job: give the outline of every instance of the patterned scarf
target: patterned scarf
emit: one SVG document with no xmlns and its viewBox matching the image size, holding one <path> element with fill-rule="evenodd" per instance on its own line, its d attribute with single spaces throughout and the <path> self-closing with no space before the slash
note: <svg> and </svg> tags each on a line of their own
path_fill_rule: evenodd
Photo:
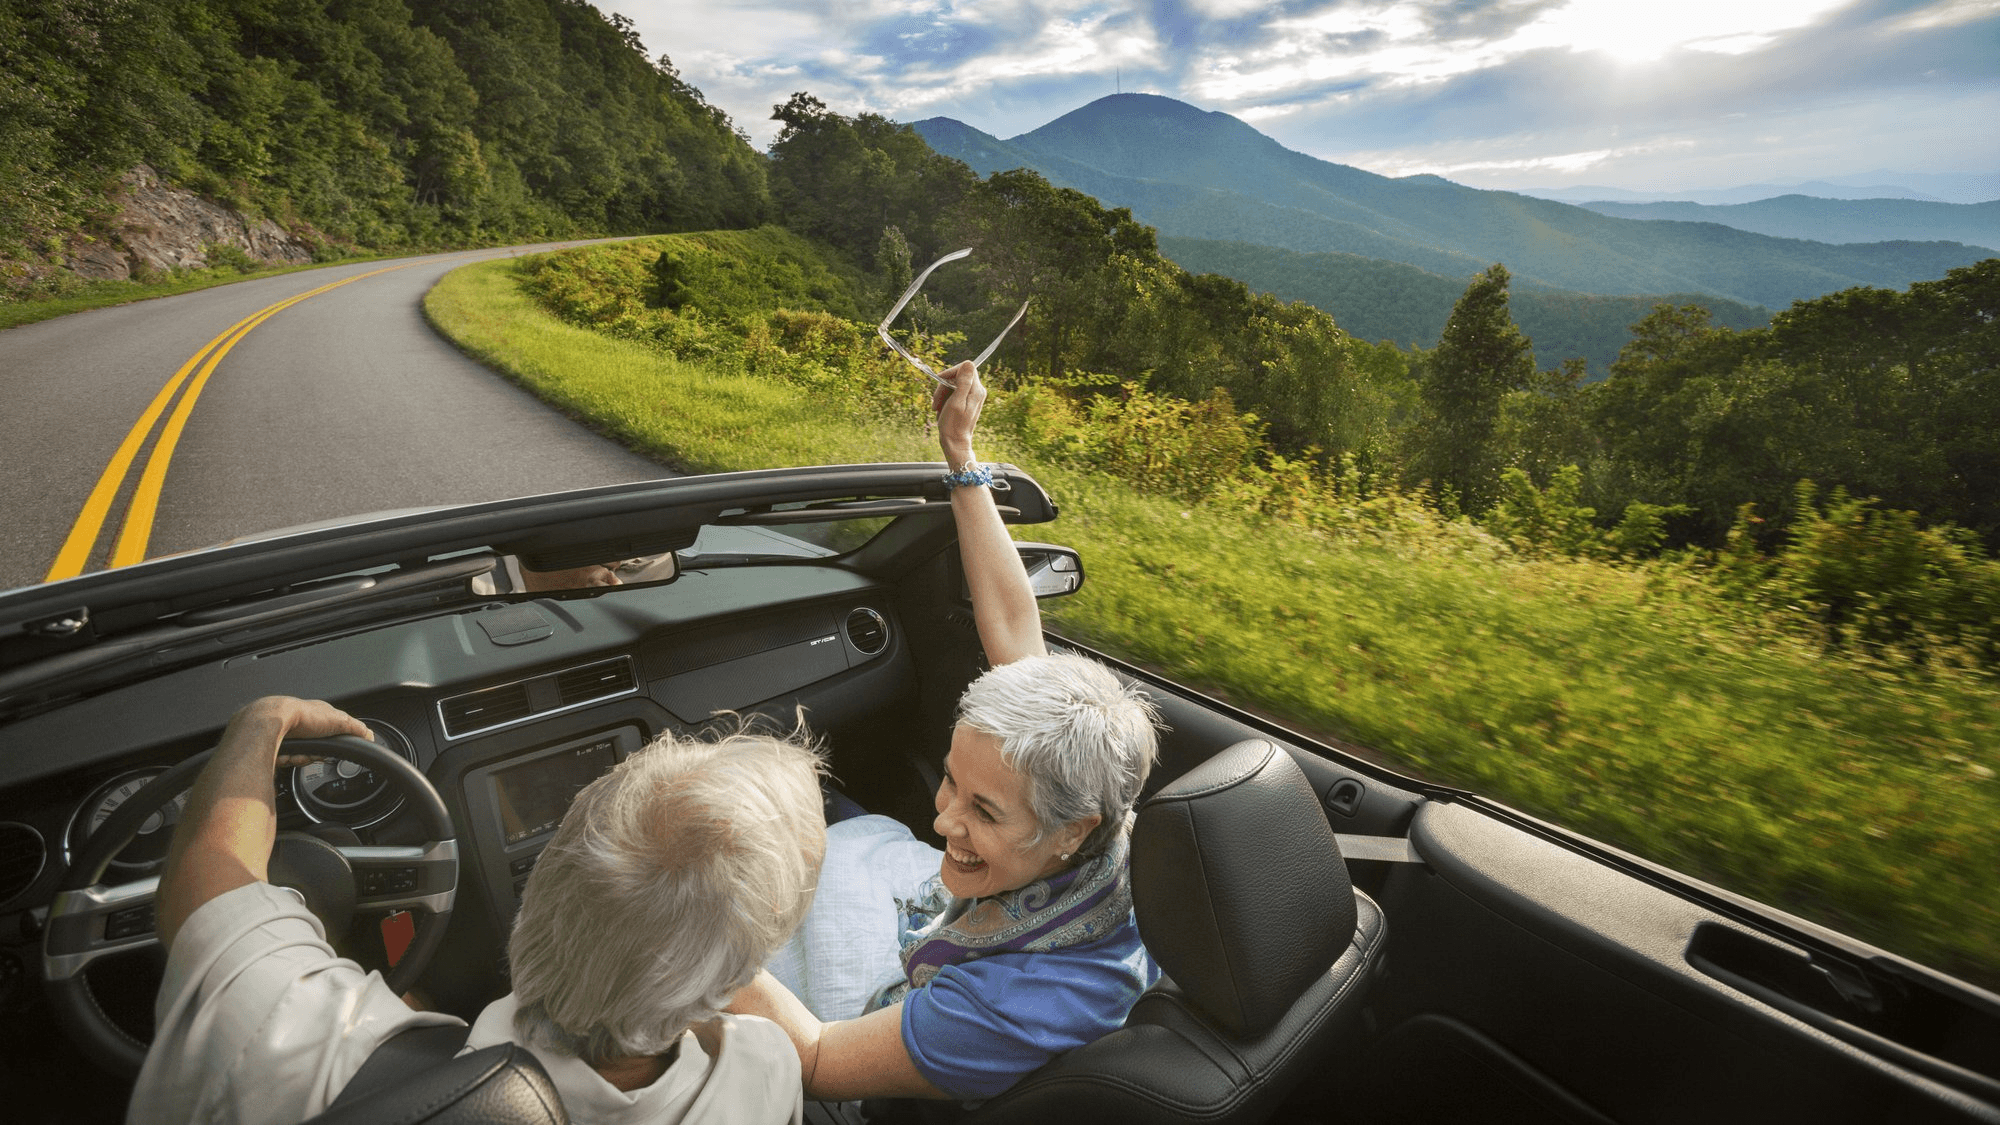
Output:
<svg viewBox="0 0 2000 1125">
<path fill-rule="evenodd" d="M 1121 832 L 1107 851 L 1075 867 L 1017 889 L 984 898 L 955 898 L 944 888 L 941 875 L 932 875 L 910 900 L 895 900 L 903 925 L 901 957 L 905 975 L 877 992 L 866 1010 L 890 1006 L 902 1000 L 910 989 L 924 987 L 943 967 L 1000 953 L 1049 951 L 1101 939 L 1124 924 L 1133 910 L 1128 868 L 1129 842 Z"/>
</svg>

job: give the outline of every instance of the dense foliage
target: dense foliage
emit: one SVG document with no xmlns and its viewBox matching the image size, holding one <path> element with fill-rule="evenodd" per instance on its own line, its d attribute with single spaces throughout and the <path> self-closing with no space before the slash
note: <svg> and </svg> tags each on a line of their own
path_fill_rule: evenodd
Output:
<svg viewBox="0 0 2000 1125">
<path fill-rule="evenodd" d="M 665 57 L 649 62 L 628 21 L 569 0 L 0 0 L 0 267 L 32 258 L 61 259 L 67 239 L 100 220 L 119 175 L 143 161 L 174 182 L 318 235 L 328 250 L 349 243 L 380 249 L 591 233 L 739 226 L 758 222 L 767 207 L 763 162 L 721 113 L 678 77 Z"/>
<path fill-rule="evenodd" d="M 1239 242 L 1218 242 L 1161 236 L 1162 253 L 1192 272 L 1218 272 L 1288 301 L 1303 301 L 1331 314 L 1347 332 L 1360 339 L 1387 341 L 1408 348 L 1436 342 L 1454 304 L 1469 282 L 1469 276 L 1448 276 L 1398 262 L 1343 253 L 1305 253 Z M 1720 325 L 1741 331 L 1768 325 L 1771 310 L 1724 299 L 1687 293 L 1645 297 L 1591 294 L 1519 284 L 1516 278 L 1510 301 L 1512 316 L 1532 342 L 1538 365 L 1550 368 L 1569 358 L 1583 358 L 1594 377 L 1602 377 L 1629 337 L 1629 326 L 1661 302 L 1704 305 Z"/>
<path fill-rule="evenodd" d="M 1992 259 L 1898 291 L 1857 289 L 1794 305 L 1764 329 L 1738 333 L 1715 326 L 1699 306 L 1661 307 L 1636 325 L 1608 380 L 1572 397 L 1567 405 L 1586 437 L 1571 453 L 1595 481 L 1596 494 L 1691 505 L 1696 520 L 1687 533 L 1717 544 L 1743 502 L 1753 503 L 1781 529 L 1797 514 L 1791 501 L 1797 481 L 1807 478 L 1972 529 L 1991 545 L 2000 541 L 2000 259 Z"/>
</svg>

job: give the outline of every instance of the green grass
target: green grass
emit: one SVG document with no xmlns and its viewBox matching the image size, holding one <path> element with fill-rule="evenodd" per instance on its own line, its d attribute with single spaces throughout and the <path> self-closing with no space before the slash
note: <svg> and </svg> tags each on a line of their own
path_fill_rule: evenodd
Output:
<svg viewBox="0 0 2000 1125">
<path fill-rule="evenodd" d="M 985 456 L 1023 463 L 1063 505 L 1063 520 L 1043 533 L 1084 551 L 1091 578 L 1082 594 L 1047 606 L 1055 629 L 1235 701 L 1376 749 L 1426 777 L 1475 790 L 1600 839 L 1988 985 L 2000 983 L 2000 922 L 1993 857 L 2000 854 L 2000 690 L 1989 677 L 1945 672 L 1922 676 L 1829 654 L 1678 574 L 1584 561 L 1519 561 L 1436 533 L 1357 541 L 1138 493 L 1109 477 L 1035 460 L 998 432 L 981 443 Z M 554 403 L 642 450 L 695 470 L 937 458 L 917 423 L 849 421 L 837 402 L 768 377 L 719 375 L 646 346 L 562 323 L 521 293 L 512 261 L 468 265 L 448 276 L 425 301 L 432 322 L 471 353 Z"/>
<path fill-rule="evenodd" d="M 447 275 L 425 298 L 424 309 L 432 324 L 461 348 L 558 407 L 638 450 L 697 473 L 799 465 L 940 459 L 934 445 L 925 442 L 916 428 L 849 422 L 828 405 L 773 379 L 717 373 L 634 342 L 562 324 L 520 292 L 515 259 L 466 266 Z"/>
<path fill-rule="evenodd" d="M 233 283 L 339 265 L 378 260 L 392 255 L 377 254 L 342 258 L 337 261 L 261 269 L 245 272 L 224 268 L 187 271 L 156 280 L 104 281 L 81 282 L 73 289 L 58 295 L 14 300 L 0 300 L 0 330 L 83 311 L 181 294 Z"/>
</svg>

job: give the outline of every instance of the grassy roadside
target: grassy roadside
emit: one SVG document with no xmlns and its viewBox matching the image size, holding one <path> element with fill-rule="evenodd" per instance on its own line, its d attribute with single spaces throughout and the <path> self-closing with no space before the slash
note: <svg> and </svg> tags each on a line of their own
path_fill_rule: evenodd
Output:
<svg viewBox="0 0 2000 1125">
<path fill-rule="evenodd" d="M 1063 504 L 1064 520 L 1048 533 L 1086 553 L 1093 577 L 1084 594 L 1049 606 L 1056 628 L 1219 694 L 1381 750 L 1431 776 L 1470 787 L 1617 845 L 1990 985 L 2000 980 L 2000 912 L 1991 857 L 2000 853 L 1999 690 L 1989 678 L 1951 673 L 1923 677 L 1825 655 L 1669 572 L 1574 561 L 1522 562 L 1494 552 L 1400 539 L 1337 538 L 1232 512 L 1138 494 L 1112 478 L 1037 460 L 996 431 L 981 452 L 1026 465 Z M 936 457 L 916 423 L 850 421 L 836 397 L 760 376 L 718 374 L 643 344 L 563 324 L 519 291 L 511 260 L 467 266 L 448 276 L 425 301 L 432 323 L 470 352 L 550 401 L 642 450 L 697 470 Z"/>
<path fill-rule="evenodd" d="M 718 373 L 630 341 L 563 325 L 518 290 L 511 259 L 465 266 L 449 274 L 425 297 L 424 310 L 431 323 L 463 350 L 557 406 L 641 452 L 697 472 L 817 464 L 938 459 L 935 449 L 912 427 L 846 422 L 829 426 L 829 407 L 770 379 Z"/>
<path fill-rule="evenodd" d="M 53 297 L 0 301 L 0 331 L 77 312 L 187 293 L 239 282 L 335 266 L 382 260 L 396 255 L 374 254 L 342 258 L 336 261 L 242 271 L 225 267 L 190 271 L 154 281 L 97 281 L 83 283 L 76 291 Z"/>
</svg>

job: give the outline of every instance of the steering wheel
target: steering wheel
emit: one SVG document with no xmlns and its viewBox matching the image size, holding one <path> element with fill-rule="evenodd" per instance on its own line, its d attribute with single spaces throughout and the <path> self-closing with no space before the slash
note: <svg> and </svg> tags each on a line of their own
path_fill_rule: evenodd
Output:
<svg viewBox="0 0 2000 1125">
<path fill-rule="evenodd" d="M 416 915 L 416 933 L 409 947 L 385 978 L 390 989 L 400 995 L 413 984 L 439 945 L 454 903 L 459 863 L 455 831 L 438 792 L 413 764 L 379 744 L 351 735 L 285 741 L 280 755 L 310 754 L 351 761 L 382 774 L 400 790 L 423 822 L 427 842 L 412 846 L 338 845 L 306 833 L 289 831 L 278 834 L 269 863 L 269 882 L 296 891 L 325 928 L 329 942 L 339 942 L 357 912 L 382 913 L 406 909 Z M 190 786 L 214 750 L 190 757 L 158 777 L 122 805 L 94 833 L 68 871 L 50 907 L 43 943 L 44 988 L 60 1026 L 92 1061 L 115 1075 L 136 1076 L 149 1046 L 117 1026 L 100 1007 L 82 971 L 101 956 L 157 947 L 155 912 L 158 876 L 113 886 L 100 883 L 111 860 L 127 846 L 145 820 Z"/>
</svg>

